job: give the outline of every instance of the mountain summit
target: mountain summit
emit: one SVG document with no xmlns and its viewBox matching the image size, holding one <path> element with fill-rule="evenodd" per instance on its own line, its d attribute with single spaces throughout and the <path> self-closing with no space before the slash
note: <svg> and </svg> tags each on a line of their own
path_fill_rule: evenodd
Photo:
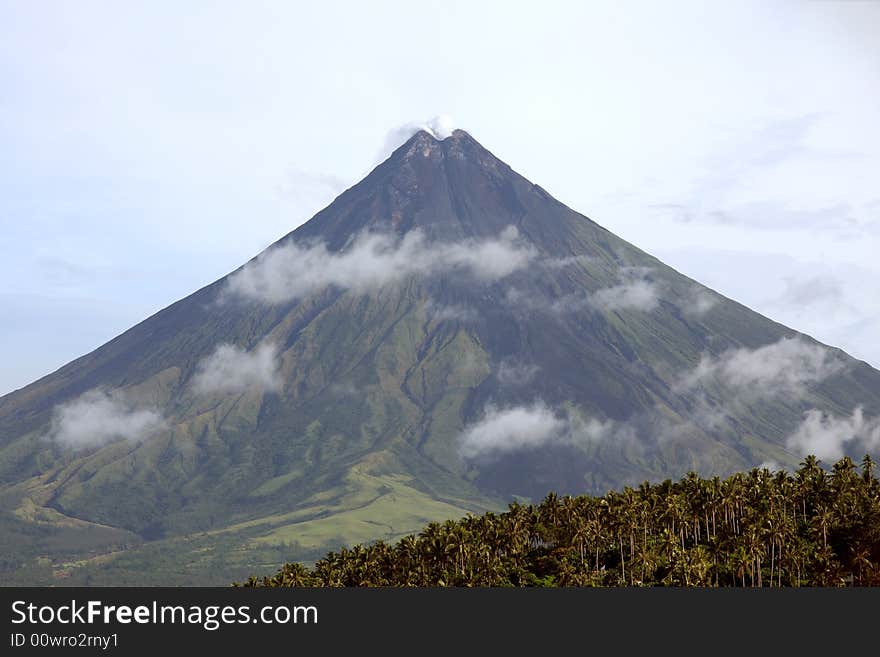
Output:
<svg viewBox="0 0 880 657">
<path fill-rule="evenodd" d="M 458 129 L 441 141 L 425 130 L 420 130 L 396 150 L 365 179 L 339 196 L 333 204 L 291 235 L 297 237 L 314 236 L 326 242 L 330 248 L 339 248 L 355 233 L 366 228 L 382 228 L 405 232 L 417 227 L 425 230 L 429 237 L 441 239 L 494 236 L 511 222 L 546 204 L 550 197 L 484 148 L 465 131 Z"/>
<path fill-rule="evenodd" d="M 502 506 L 513 499 L 538 499 L 548 492 L 587 493 L 699 471 L 702 475 L 722 474 L 768 462 L 793 466 L 809 451 L 825 458 L 863 453 L 879 430 L 880 372 L 752 311 L 694 282 L 559 202 L 486 150 L 466 132 L 457 130 L 443 140 L 421 130 L 327 208 L 234 272 L 158 313 L 96 350 L 0 401 L 0 547 L 6 580 L 118 583 L 218 583 L 351 543 L 400 536 L 429 522 Z"/>
</svg>

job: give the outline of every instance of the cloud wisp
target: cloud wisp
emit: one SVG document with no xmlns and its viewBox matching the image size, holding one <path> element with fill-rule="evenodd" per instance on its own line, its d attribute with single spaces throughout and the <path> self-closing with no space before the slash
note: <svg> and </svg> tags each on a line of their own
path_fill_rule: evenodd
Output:
<svg viewBox="0 0 880 657">
<path fill-rule="evenodd" d="M 655 283 L 641 279 L 601 289 L 591 296 L 591 301 L 594 306 L 605 311 L 632 310 L 647 312 L 653 309 L 657 306 L 659 299 L 658 289 Z"/>
<path fill-rule="evenodd" d="M 147 407 L 139 407 L 126 397 L 123 392 L 97 389 L 86 392 L 73 400 L 54 407 L 48 438 L 62 445 L 76 450 L 102 446 L 117 440 L 124 440 L 134 443 L 140 442 L 165 427 L 165 421 L 158 409 Z"/>
<path fill-rule="evenodd" d="M 880 446 L 880 418 L 866 418 L 862 407 L 856 407 L 850 417 L 842 417 L 829 414 L 817 409 L 811 409 L 805 412 L 803 420 L 795 432 L 787 438 L 786 447 L 790 450 L 802 455 L 812 454 L 824 460 L 837 460 L 845 454 L 848 448 L 868 453 L 876 453 Z"/>
<path fill-rule="evenodd" d="M 620 280 L 618 284 L 597 290 L 589 298 L 591 305 L 600 310 L 610 312 L 621 310 L 633 310 L 641 312 L 650 312 L 658 305 L 660 296 L 659 284 L 650 278 L 653 268 L 637 266 L 620 267 L 618 274 Z"/>
<path fill-rule="evenodd" d="M 361 291 L 380 287 L 412 275 L 428 275 L 436 272 L 462 270 L 479 280 L 490 281 L 502 278 L 527 265 L 537 254 L 535 248 L 522 241 L 516 228 L 510 225 L 495 238 L 480 241 L 472 240 L 456 243 L 427 244 L 422 231 L 414 230 L 398 239 L 391 235 L 370 233 L 362 234 L 346 251 L 330 252 L 323 243 L 306 246 L 290 243 L 269 249 L 229 277 L 226 293 L 242 298 L 276 304 L 307 296 L 328 286 Z"/>
<path fill-rule="evenodd" d="M 487 404 L 479 420 L 466 426 L 460 436 L 459 453 L 466 460 L 492 461 L 510 453 L 546 447 L 584 447 L 601 443 L 626 444 L 643 450 L 650 445 L 687 441 L 696 433 L 715 432 L 730 419 L 722 410 L 702 407 L 687 419 L 673 419 L 656 409 L 633 417 L 624 422 L 585 417 L 572 410 L 551 408 L 540 399 L 531 404 L 503 407 Z M 826 461 L 834 461 L 846 454 L 880 454 L 880 417 L 867 417 L 861 407 L 857 407 L 850 416 L 839 416 L 816 409 L 808 410 L 796 430 L 786 438 L 785 447 L 791 452 L 802 456 L 813 454 Z M 766 463 L 759 467 L 771 467 Z"/>
<path fill-rule="evenodd" d="M 599 289 L 592 293 L 572 293 L 553 298 L 537 296 L 516 288 L 509 288 L 506 293 L 506 300 L 508 304 L 524 311 L 563 315 L 579 312 L 588 309 L 606 312 L 625 310 L 649 312 L 659 304 L 661 289 L 660 284 L 648 278 L 650 268 L 626 267 L 619 271 L 619 283 Z M 556 261 L 547 260 L 540 263 L 555 266 Z"/>
<path fill-rule="evenodd" d="M 690 296 L 687 300 L 687 304 L 683 310 L 685 314 L 697 317 L 702 317 L 711 310 L 718 304 L 719 300 L 718 296 L 698 286 L 694 286 L 690 292 Z"/>
<path fill-rule="evenodd" d="M 377 162 L 383 161 L 397 148 L 419 131 L 424 130 L 439 140 L 445 139 L 451 135 L 456 127 L 454 119 L 450 115 L 443 114 L 421 122 L 408 122 L 389 131 L 386 135 L 382 149 L 378 155 Z"/>
<path fill-rule="evenodd" d="M 193 381 L 193 388 L 197 394 L 232 394 L 245 392 L 252 389 L 260 389 L 264 391 L 274 391 L 280 389 L 282 383 L 279 371 L 280 362 L 277 345 L 266 343 L 249 352 L 231 344 L 225 343 L 219 345 L 212 354 L 199 362 Z"/>
<path fill-rule="evenodd" d="M 425 308 L 427 314 L 431 321 L 441 322 L 446 321 L 456 321 L 466 323 L 476 322 L 479 318 L 479 313 L 477 309 L 469 306 L 454 304 L 439 304 L 430 299 Z"/>
<path fill-rule="evenodd" d="M 581 446 L 606 440 L 615 435 L 632 432 L 629 428 L 619 426 L 612 421 L 602 421 L 595 418 L 583 418 L 571 413 L 551 409 L 540 399 L 529 405 L 522 405 L 503 408 L 490 404 L 485 407 L 482 418 L 464 428 L 460 439 L 459 452 L 464 459 L 496 458 L 508 453 L 550 445 L 565 446 Z"/>
<path fill-rule="evenodd" d="M 519 406 L 503 409 L 490 405 L 485 408 L 483 416 L 480 420 L 466 428 L 461 437 L 460 452 L 466 458 L 496 455 L 536 447 L 558 440 L 563 435 L 567 425 L 566 421 L 558 416 L 542 402 L 537 402 L 529 406 Z"/>
<path fill-rule="evenodd" d="M 516 386 L 525 385 L 531 382 L 540 370 L 540 367 L 532 363 L 522 362 L 512 358 L 505 358 L 499 364 L 496 370 L 495 375 L 500 384 L 508 386 Z"/>
<path fill-rule="evenodd" d="M 831 351 L 817 344 L 812 344 L 801 338 L 788 338 L 754 349 L 742 348 L 729 350 L 716 357 L 704 356 L 698 365 L 679 382 L 677 389 L 684 391 L 697 389 L 711 382 L 716 382 L 741 394 L 753 396 L 783 393 L 798 395 L 805 393 L 810 384 L 817 383 L 841 371 L 844 365 Z"/>
</svg>

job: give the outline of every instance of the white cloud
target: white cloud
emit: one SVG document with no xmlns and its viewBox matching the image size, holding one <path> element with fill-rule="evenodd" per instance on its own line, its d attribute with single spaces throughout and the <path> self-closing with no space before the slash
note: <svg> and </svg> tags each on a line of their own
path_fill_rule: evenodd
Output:
<svg viewBox="0 0 880 657">
<path fill-rule="evenodd" d="M 659 300 L 659 285 L 648 278 L 653 270 L 651 267 L 635 266 L 624 266 L 619 269 L 618 276 L 621 281 L 619 284 L 597 290 L 590 298 L 591 304 L 596 308 L 607 311 L 626 310 L 634 310 L 647 312 L 655 308 Z"/>
<path fill-rule="evenodd" d="M 506 358 L 499 363 L 496 373 L 496 377 L 501 384 L 513 386 L 520 385 L 524 385 L 530 382 L 540 369 L 537 365 L 530 363 L 524 363 L 510 358 Z"/>
<path fill-rule="evenodd" d="M 516 287 L 509 287 L 505 292 L 505 303 L 515 310 L 526 312 L 540 312 L 561 313 L 565 308 L 565 304 L 556 305 L 557 302 L 568 300 L 574 301 L 574 295 L 565 295 L 554 300 L 544 297 L 540 297 L 529 293 Z M 582 295 L 578 300 L 583 302 Z"/>
<path fill-rule="evenodd" d="M 479 314 L 475 308 L 455 304 L 441 305 L 430 300 L 426 305 L 426 311 L 431 320 L 439 322 L 446 321 L 473 322 L 478 319 Z"/>
<path fill-rule="evenodd" d="M 652 439 L 656 439 L 658 443 L 677 442 L 696 434 L 721 435 L 730 429 L 730 424 L 733 414 L 728 412 L 725 404 L 711 404 L 702 393 L 698 393 L 693 400 L 695 406 L 685 415 L 671 415 L 656 404 L 653 409 L 644 413 L 638 420 L 643 421 L 647 419 L 647 428 L 640 427 L 640 435 Z"/>
<path fill-rule="evenodd" d="M 629 309 L 647 312 L 656 307 L 659 300 L 657 284 L 646 280 L 637 280 L 601 289 L 592 295 L 591 300 L 592 304 L 598 308 L 608 311 L 623 310 Z"/>
<path fill-rule="evenodd" d="M 234 345 L 224 343 L 219 345 L 214 352 L 199 363 L 193 382 L 193 389 L 200 394 L 223 393 L 239 393 L 255 388 L 266 390 L 276 390 L 280 388 L 281 381 L 278 369 L 280 364 L 277 346 L 269 343 L 263 344 L 252 351 L 248 352 Z"/>
<path fill-rule="evenodd" d="M 548 313 L 558 315 L 580 312 L 586 308 L 603 311 L 632 310 L 647 312 L 656 307 L 660 297 L 660 284 L 645 278 L 652 269 L 640 267 L 622 267 L 618 272 L 620 283 L 599 289 L 591 294 L 583 292 L 565 294 L 553 299 L 528 293 L 516 288 L 509 288 L 506 293 L 507 303 L 523 311 Z M 567 258 L 560 260 L 549 259 L 540 261 L 540 264 L 546 264 L 552 267 L 565 266 L 578 258 Z"/>
<path fill-rule="evenodd" d="M 699 317 L 704 315 L 718 304 L 719 299 L 716 295 L 701 287 L 694 286 L 691 291 L 690 297 L 688 300 L 688 305 L 683 309 L 686 314 Z"/>
<path fill-rule="evenodd" d="M 480 280 L 497 280 L 528 264 L 536 255 L 534 248 L 522 241 L 516 228 L 509 225 L 497 238 L 480 241 L 471 240 L 458 243 L 427 244 L 420 230 L 411 231 L 398 240 L 393 235 L 369 233 L 363 234 L 346 250 L 337 253 L 329 252 L 323 243 L 307 246 L 290 243 L 267 250 L 229 278 L 227 292 L 242 297 L 272 303 L 279 303 L 308 295 L 330 285 L 346 289 L 364 290 L 379 287 L 411 275 L 426 275 L 437 272 L 461 269 Z"/>
<path fill-rule="evenodd" d="M 549 269 L 562 269 L 571 266 L 579 265 L 584 266 L 591 263 L 597 262 L 597 258 L 585 255 L 576 255 L 557 258 L 547 258 L 541 261 L 541 265 Z"/>
<path fill-rule="evenodd" d="M 848 447 L 867 452 L 876 452 L 880 447 L 880 418 L 866 419 L 862 407 L 856 407 L 850 417 L 835 416 L 816 409 L 811 409 L 804 414 L 804 420 L 798 428 L 786 441 L 787 448 L 802 455 L 811 454 L 826 460 L 836 460 L 843 456 Z"/>
<path fill-rule="evenodd" d="M 392 152 L 420 130 L 426 131 L 437 139 L 442 140 L 450 136 L 456 127 L 453 119 L 450 115 L 442 114 L 423 122 L 409 122 L 391 130 L 386 135 L 382 150 L 377 161 L 384 161 Z"/>
<path fill-rule="evenodd" d="M 778 393 L 802 394 L 809 384 L 818 382 L 840 371 L 844 364 L 827 349 L 797 337 L 784 338 L 777 342 L 754 349 L 742 348 L 729 350 L 716 358 L 704 356 L 696 368 L 682 379 L 678 387 L 685 390 L 696 388 L 710 381 L 715 381 L 727 387 L 736 389 L 742 394 L 757 396 Z"/>
<path fill-rule="evenodd" d="M 617 442 L 622 441 L 631 442 L 636 439 L 636 433 L 633 427 L 610 420 L 605 421 L 590 417 L 585 418 L 573 413 L 569 418 L 569 425 L 565 440 L 569 443 L 575 445 L 589 444 L 606 441 L 612 438 Z"/>
<path fill-rule="evenodd" d="M 442 114 L 431 119 L 424 125 L 425 129 L 438 139 L 442 140 L 447 138 L 452 135 L 456 127 L 454 119 L 449 114 Z"/>
<path fill-rule="evenodd" d="M 491 404 L 485 407 L 483 417 L 478 421 L 466 427 L 461 436 L 460 453 L 466 459 L 498 456 L 506 453 L 548 445 L 583 445 L 598 442 L 619 435 L 621 439 L 631 438 L 635 434 L 627 427 L 620 427 L 612 421 L 603 421 L 593 418 L 582 418 L 578 414 L 552 410 L 543 402 L 539 400 L 532 404 L 501 409 Z"/>
<path fill-rule="evenodd" d="M 154 408 L 138 408 L 120 391 L 109 392 L 101 389 L 94 389 L 73 400 L 55 407 L 48 437 L 62 445 L 76 449 L 102 446 L 112 441 L 122 439 L 132 442 L 142 441 L 165 426 L 161 413 Z"/>
<path fill-rule="evenodd" d="M 558 439 L 566 430 L 567 422 L 558 416 L 542 402 L 537 402 L 530 406 L 520 406 L 503 409 L 490 405 L 486 407 L 483 418 L 466 429 L 461 438 L 461 455 L 467 458 L 503 453 L 540 446 Z"/>
</svg>

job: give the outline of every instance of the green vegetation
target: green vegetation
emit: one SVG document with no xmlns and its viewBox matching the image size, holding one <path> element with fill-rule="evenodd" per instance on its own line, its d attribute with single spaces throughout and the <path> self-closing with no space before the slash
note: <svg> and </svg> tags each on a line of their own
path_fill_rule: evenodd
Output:
<svg viewBox="0 0 880 657">
<path fill-rule="evenodd" d="M 0 556 L 0 580 L 6 585 L 223 585 L 233 578 L 243 578 L 256 570 L 272 571 L 291 559 L 313 562 L 328 551 L 360 541 L 397 539 L 431 522 L 459 516 L 480 508 L 464 503 L 437 501 L 409 485 L 409 479 L 393 475 L 369 475 L 355 467 L 334 489 L 305 500 L 296 511 L 262 516 L 207 531 L 201 531 L 145 542 L 135 534 L 66 517 L 50 508 L 36 506 L 26 497 L 15 513 L 0 512 Z"/>
<path fill-rule="evenodd" d="M 847 456 L 826 472 L 815 457 L 807 457 L 795 474 L 757 469 L 725 479 L 704 479 L 691 472 L 677 483 L 645 484 L 599 497 L 559 497 L 551 492 L 540 505 L 511 504 L 507 512 L 429 524 L 420 534 L 407 536 L 392 546 L 382 541 L 329 553 L 310 569 L 298 563 L 286 564 L 274 577 L 250 578 L 244 586 L 735 586 L 739 587 L 880 586 L 880 487 L 870 456 L 863 458 L 860 472 Z"/>
<path fill-rule="evenodd" d="M 866 417 L 880 417 L 880 372 L 835 350 L 830 375 L 796 390 L 744 391 L 722 378 L 689 392 L 680 385 L 707 357 L 774 344 L 797 333 L 708 290 L 554 200 L 468 137 L 442 142 L 443 157 L 424 157 L 422 148 L 405 148 L 285 239 L 307 244 L 317 240 L 336 252 L 362 231 L 421 230 L 427 243 L 459 244 L 493 238 L 512 225 L 538 255 L 530 265 L 494 282 L 458 269 L 404 278 L 380 287 L 327 288 L 280 304 L 228 298 L 225 278 L 173 304 L 94 351 L 0 400 L 0 581 L 19 584 L 107 583 L 180 585 L 225 583 L 358 543 L 393 542 L 431 522 L 503 509 L 507 500 L 536 503 L 546 494 L 596 495 L 646 480 L 676 479 L 691 471 L 722 477 L 770 461 L 793 469 L 803 455 L 787 443 L 811 409 L 842 419 L 861 406 Z M 601 440 L 564 439 L 471 457 L 463 456 L 461 437 L 493 408 L 510 409 L 540 401 L 578 421 L 597 421 L 622 430 Z M 163 416 L 163 428 L 144 440 L 89 441 L 75 446 L 49 439 L 59 407 L 97 389 L 119 394 Z M 279 387 L 201 391 L 195 373 L 222 343 L 247 351 L 276 345 Z M 623 285 L 635 277 L 657 290 L 657 303 L 649 308 L 599 308 L 587 303 L 596 293 Z M 697 297 L 715 301 L 706 311 L 692 312 Z M 512 367 L 529 375 L 504 376 Z"/>
</svg>

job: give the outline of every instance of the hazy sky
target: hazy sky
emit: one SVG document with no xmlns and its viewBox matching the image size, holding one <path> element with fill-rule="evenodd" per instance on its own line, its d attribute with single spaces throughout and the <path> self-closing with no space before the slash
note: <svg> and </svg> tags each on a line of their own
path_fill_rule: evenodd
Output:
<svg viewBox="0 0 880 657">
<path fill-rule="evenodd" d="M 604 3 L 431 3 L 237 2 L 0 2 L 0 394 L 26 384 L 92 349 L 154 312 L 230 271 L 306 219 L 366 173 L 381 155 L 387 134 L 408 122 L 445 114 L 521 173 L 574 208 L 685 273 L 762 312 L 880 367 L 880 2 Z"/>
</svg>

